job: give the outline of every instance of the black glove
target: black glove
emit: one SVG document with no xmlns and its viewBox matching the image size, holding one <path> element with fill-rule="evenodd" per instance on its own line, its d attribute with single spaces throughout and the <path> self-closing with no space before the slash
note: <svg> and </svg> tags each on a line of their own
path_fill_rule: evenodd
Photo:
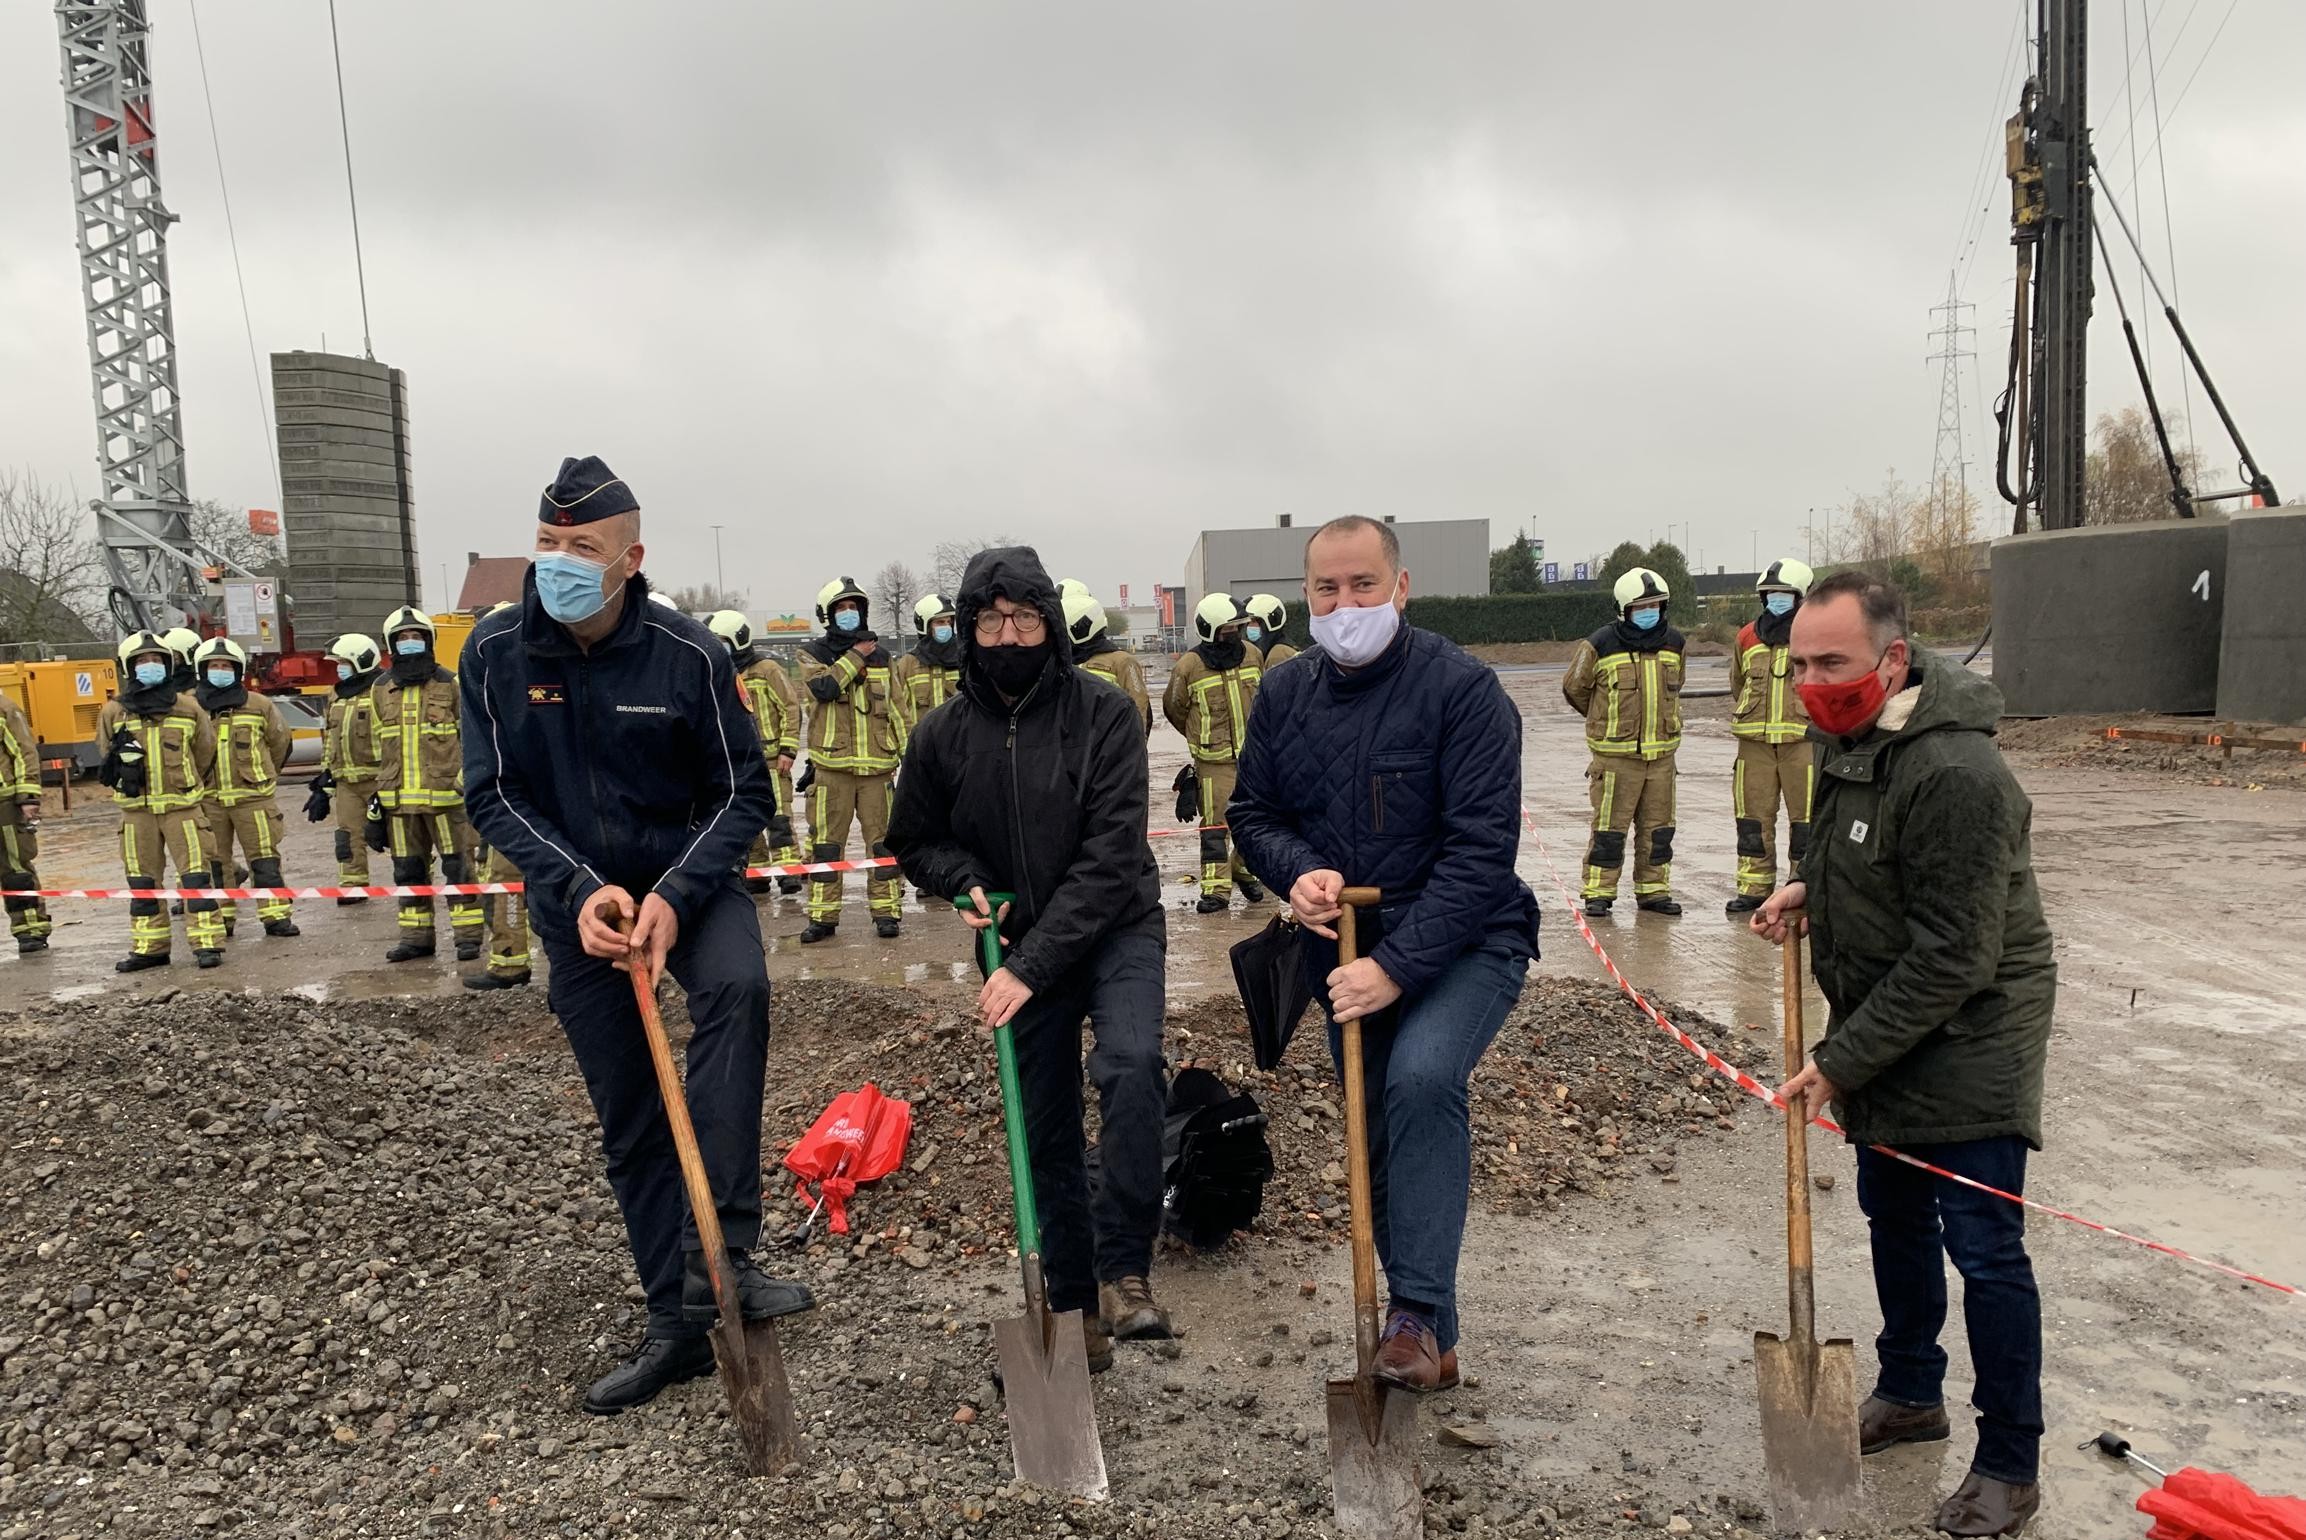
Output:
<svg viewBox="0 0 2306 1540">
<path fill-rule="evenodd" d="M 382 853 L 388 850 L 390 845 L 384 811 L 379 796 L 372 794 L 366 809 L 363 830 L 364 840 L 371 851 Z"/>
<path fill-rule="evenodd" d="M 124 725 L 116 729 L 99 773 L 100 782 L 113 790 L 120 799 L 133 801 L 143 798 L 148 790 L 147 768 L 142 740 L 132 729 Z"/>
<path fill-rule="evenodd" d="M 334 783 L 333 777 L 324 770 L 310 784 L 304 810 L 307 820 L 316 823 L 328 820 L 332 810 L 330 790 Z"/>
<path fill-rule="evenodd" d="M 795 790 L 796 794 L 804 793 L 811 789 L 815 781 L 815 763 L 812 759 L 795 783 Z"/>
<path fill-rule="evenodd" d="M 1196 767 L 1189 762 L 1181 768 L 1173 784 L 1177 794 L 1175 817 L 1181 823 L 1190 823 L 1198 820 L 1200 813 L 1200 781 Z"/>
</svg>

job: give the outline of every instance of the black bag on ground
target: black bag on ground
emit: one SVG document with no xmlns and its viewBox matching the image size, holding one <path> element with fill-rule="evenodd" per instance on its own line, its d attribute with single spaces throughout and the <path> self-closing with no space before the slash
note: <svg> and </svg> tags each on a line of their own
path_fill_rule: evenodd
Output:
<svg viewBox="0 0 2306 1540">
<path fill-rule="evenodd" d="M 1164 1130 L 1163 1224 L 1165 1231 L 1199 1250 L 1220 1246 L 1234 1231 L 1246 1229 L 1261 1210 L 1263 1190 L 1274 1169 L 1265 1131 L 1268 1119 L 1251 1096 L 1230 1090 L 1216 1074 L 1198 1067 L 1188 1067 L 1178 1073 L 1171 1084 Z"/>
<path fill-rule="evenodd" d="M 1172 784 L 1177 796 L 1174 812 L 1179 824 L 1196 824 L 1200 816 L 1200 784 L 1196 767 L 1189 761 L 1180 770 Z"/>
<path fill-rule="evenodd" d="M 1295 922 L 1277 914 L 1262 930 L 1230 947 L 1229 955 L 1239 995 L 1249 1022 L 1255 1066 L 1262 1071 L 1277 1067 L 1298 1024 L 1313 999 L 1312 990 L 1306 978 L 1301 954 L 1303 933 Z"/>
</svg>

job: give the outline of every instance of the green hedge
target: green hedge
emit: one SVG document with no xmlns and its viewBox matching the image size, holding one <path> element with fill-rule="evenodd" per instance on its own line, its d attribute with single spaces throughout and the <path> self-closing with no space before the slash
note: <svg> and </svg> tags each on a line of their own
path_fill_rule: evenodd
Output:
<svg viewBox="0 0 2306 1540">
<path fill-rule="evenodd" d="M 1410 598 L 1406 613 L 1407 623 L 1439 634 L 1462 645 L 1582 639 L 1617 618 L 1610 594 L 1598 591 L 1557 591 L 1534 594 Z M 1292 603 L 1284 638 L 1301 649 L 1311 643 L 1303 604 Z"/>
</svg>

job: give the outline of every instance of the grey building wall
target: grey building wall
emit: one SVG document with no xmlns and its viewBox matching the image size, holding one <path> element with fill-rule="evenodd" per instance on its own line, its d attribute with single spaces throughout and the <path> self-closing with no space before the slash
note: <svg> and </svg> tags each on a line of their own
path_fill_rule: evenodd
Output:
<svg viewBox="0 0 2306 1540">
<path fill-rule="evenodd" d="M 298 350 L 271 356 L 284 505 L 282 512 L 298 646 L 319 649 L 341 631 L 374 633 L 386 615 L 419 595 L 406 379 L 401 370 L 371 360 Z"/>
<path fill-rule="evenodd" d="M 1317 523 L 1278 524 L 1259 528 L 1201 531 L 1187 559 L 1184 579 L 1189 608 L 1210 592 L 1224 592 L 1241 599 L 1259 592 L 1273 592 L 1294 608 L 1301 600 L 1304 546 Z M 1489 591 L 1490 524 L 1487 519 L 1394 521 L 1413 596 L 1487 595 Z"/>
</svg>

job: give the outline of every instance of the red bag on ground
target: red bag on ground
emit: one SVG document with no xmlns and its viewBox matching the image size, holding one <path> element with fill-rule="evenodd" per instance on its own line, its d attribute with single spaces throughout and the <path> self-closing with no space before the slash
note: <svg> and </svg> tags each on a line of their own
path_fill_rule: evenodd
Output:
<svg viewBox="0 0 2306 1540">
<path fill-rule="evenodd" d="M 2190 1467 L 2171 1472 L 2161 1487 L 2147 1490 L 2137 1499 L 2137 1509 L 2155 1519 L 2147 1540 L 2306 1540 L 2306 1499 L 2261 1495 L 2234 1476 Z"/>
<path fill-rule="evenodd" d="M 823 1201 L 832 1233 L 848 1234 L 846 1205 L 859 1186 L 890 1174 L 901 1164 L 909 1138 L 912 1111 L 908 1102 L 888 1097 L 869 1082 L 860 1089 L 835 1098 L 783 1160 L 782 1165 L 798 1179 L 794 1198 L 803 1205 Z"/>
</svg>

